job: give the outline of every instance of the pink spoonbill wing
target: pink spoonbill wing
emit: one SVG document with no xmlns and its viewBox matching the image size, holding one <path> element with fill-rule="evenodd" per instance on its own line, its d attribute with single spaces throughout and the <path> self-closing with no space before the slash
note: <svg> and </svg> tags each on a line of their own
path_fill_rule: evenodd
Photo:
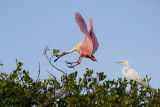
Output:
<svg viewBox="0 0 160 107">
<path fill-rule="evenodd" d="M 93 48 L 93 44 L 92 39 L 87 29 L 86 23 L 85 22 L 82 16 L 77 12 L 75 15 L 75 18 L 78 25 L 81 31 L 81 32 L 85 34 L 85 37 L 80 47 L 79 46 L 79 50 L 78 50 L 81 55 L 82 52 L 84 56 L 85 55 L 91 56 L 92 54 Z"/>
<path fill-rule="evenodd" d="M 75 15 L 75 19 L 82 33 L 83 33 L 89 37 L 89 39 L 91 39 L 88 31 L 87 28 L 86 24 L 83 18 L 80 14 L 81 13 L 76 12 Z"/>
<path fill-rule="evenodd" d="M 89 18 L 90 25 L 90 29 L 89 34 L 91 36 L 93 44 L 93 48 L 92 55 L 96 52 L 99 46 L 97 39 L 94 33 L 93 28 L 92 20 L 93 19 Z"/>
</svg>

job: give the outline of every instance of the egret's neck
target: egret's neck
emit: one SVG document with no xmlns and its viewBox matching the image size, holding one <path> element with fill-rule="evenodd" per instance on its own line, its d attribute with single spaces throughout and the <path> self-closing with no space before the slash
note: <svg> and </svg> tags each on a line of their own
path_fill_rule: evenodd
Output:
<svg viewBox="0 0 160 107">
<path fill-rule="evenodd" d="M 126 71 L 129 70 L 130 67 L 129 64 L 126 64 L 126 67 L 123 68 L 122 71 L 123 76 L 126 77 L 127 75 Z"/>
<path fill-rule="evenodd" d="M 127 75 L 126 71 L 128 70 L 127 67 L 125 67 L 122 69 L 122 73 L 125 78 Z"/>
<path fill-rule="evenodd" d="M 129 63 L 126 63 L 126 65 L 127 71 L 130 67 Z"/>
</svg>

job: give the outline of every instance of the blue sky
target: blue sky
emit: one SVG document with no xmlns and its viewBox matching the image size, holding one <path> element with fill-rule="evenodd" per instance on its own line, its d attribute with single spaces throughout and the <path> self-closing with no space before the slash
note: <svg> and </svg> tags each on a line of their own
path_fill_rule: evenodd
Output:
<svg viewBox="0 0 160 107">
<path fill-rule="evenodd" d="M 15 61 L 16 59 L 24 63 L 23 69 L 30 71 L 30 75 L 35 79 L 37 78 L 38 70 L 38 64 L 41 63 L 41 79 L 49 78 L 51 76 L 46 72 L 49 71 L 59 78 L 62 74 L 57 71 L 50 66 L 48 62 L 45 58 L 43 54 L 44 49 L 47 45 L 51 49 L 59 49 L 62 51 L 70 50 L 77 44 L 83 41 L 84 37 L 79 28 L 74 18 L 75 12 L 79 11 L 84 18 L 89 30 L 89 17 L 91 17 L 93 21 L 93 27 L 99 43 L 99 48 L 94 55 L 99 62 L 94 62 L 88 59 L 83 58 L 81 64 L 74 69 L 70 69 L 65 65 L 65 60 L 70 61 L 77 61 L 79 56 L 78 52 L 71 53 L 60 59 L 54 64 L 68 73 L 74 72 L 76 69 L 78 72 L 78 77 L 82 77 L 85 71 L 86 67 L 92 69 L 96 72 L 104 72 L 107 76 L 106 80 L 109 79 L 116 79 L 119 77 L 123 77 L 121 71 L 124 65 L 117 64 L 114 62 L 120 61 L 124 61 L 126 60 L 130 62 L 132 68 L 139 72 L 143 76 L 147 75 L 152 78 L 150 84 L 155 88 L 160 88 L 160 16 L 160 1 L 158 0 L 150 1 L 152 0 L 117 0 L 89 1 L 82 0 L 77 2 L 73 0 L 66 1 L 42 0 L 29 0 L 25 1 L 19 0 L 4 0 L 0 2 L 0 61 L 2 61 L 4 65 L 3 67 L 0 67 L 0 72 L 4 72 L 9 73 L 16 67 Z M 50 55 L 52 52 L 50 50 Z"/>
</svg>

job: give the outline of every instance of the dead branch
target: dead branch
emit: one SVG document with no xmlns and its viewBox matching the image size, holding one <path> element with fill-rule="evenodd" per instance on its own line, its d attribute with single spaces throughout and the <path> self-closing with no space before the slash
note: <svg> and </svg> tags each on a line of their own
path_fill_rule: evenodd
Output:
<svg viewBox="0 0 160 107">
<path fill-rule="evenodd" d="M 52 67 L 53 67 L 57 70 L 61 72 L 66 75 L 66 73 L 62 70 L 58 68 L 53 65 L 51 59 L 52 61 L 52 58 L 56 55 L 53 55 L 49 58 L 47 54 L 47 51 L 51 50 L 50 49 L 49 50 L 47 46 L 44 50 L 44 55 L 47 59 Z"/>
<path fill-rule="evenodd" d="M 56 80 L 56 77 L 48 71 L 47 72 Z"/>
<path fill-rule="evenodd" d="M 39 64 L 38 75 L 36 82 L 38 82 L 40 74 L 40 62 Z"/>
</svg>

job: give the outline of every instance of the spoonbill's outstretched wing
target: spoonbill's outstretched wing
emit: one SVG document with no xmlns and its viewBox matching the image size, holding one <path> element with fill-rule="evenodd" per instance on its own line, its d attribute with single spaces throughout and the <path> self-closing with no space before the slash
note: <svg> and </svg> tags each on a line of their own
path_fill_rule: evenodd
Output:
<svg viewBox="0 0 160 107">
<path fill-rule="evenodd" d="M 91 17 L 90 19 L 89 17 L 90 27 L 89 33 L 92 39 L 93 44 L 93 48 L 92 55 L 96 52 L 99 46 L 98 42 L 93 30 L 93 25 Z"/>
<path fill-rule="evenodd" d="M 82 33 L 83 33 L 89 37 L 91 39 L 88 31 L 87 28 L 86 24 L 83 18 L 80 14 L 81 13 L 76 12 L 75 15 L 75 19 Z"/>
</svg>

